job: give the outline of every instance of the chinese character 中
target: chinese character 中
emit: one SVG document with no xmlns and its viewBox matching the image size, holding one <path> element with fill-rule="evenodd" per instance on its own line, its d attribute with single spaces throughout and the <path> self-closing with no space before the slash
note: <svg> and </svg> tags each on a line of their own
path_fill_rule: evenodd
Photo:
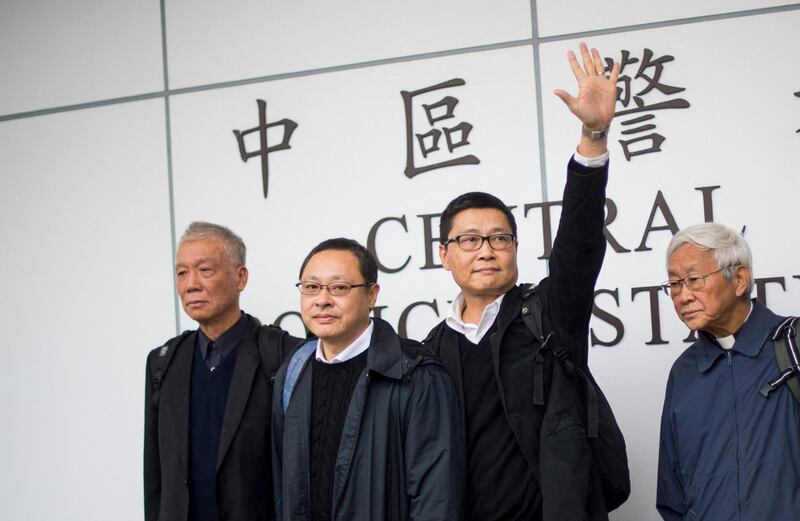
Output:
<svg viewBox="0 0 800 521">
<path fill-rule="evenodd" d="M 259 156 L 261 159 L 262 181 L 264 198 L 266 198 L 268 193 L 268 179 L 269 175 L 268 160 L 268 155 L 272 152 L 291 148 L 289 142 L 293 132 L 297 127 L 297 123 L 289 119 L 285 118 L 273 123 L 267 123 L 267 114 L 266 112 L 267 104 L 264 100 L 257 99 L 259 115 L 259 122 L 258 126 L 242 131 L 236 130 L 233 131 L 238 143 L 241 158 L 245 163 L 250 158 Z M 283 137 L 280 143 L 269 147 L 267 141 L 267 129 L 279 126 L 283 126 Z M 251 152 L 247 152 L 243 137 L 254 132 L 259 132 L 259 146 L 258 150 Z"/>
<path fill-rule="evenodd" d="M 420 103 L 428 124 L 427 131 L 420 133 L 415 131 L 413 118 L 414 98 L 430 92 L 465 85 L 465 80 L 456 78 L 439 84 L 413 91 L 401 91 L 404 104 L 406 125 L 406 142 L 407 160 L 404 174 L 409 178 L 430 170 L 458 165 L 479 164 L 480 160 L 476 156 L 469 154 L 437 162 L 433 161 L 422 165 L 415 164 L 415 153 L 417 147 L 423 159 L 439 159 L 445 152 L 439 147 L 443 135 L 448 155 L 452 156 L 455 150 L 470 144 L 468 139 L 473 126 L 467 122 L 462 122 L 445 127 L 441 122 L 447 123 L 454 118 L 455 107 L 460 102 L 457 98 L 447 95 L 432 103 Z"/>
<path fill-rule="evenodd" d="M 627 128 L 620 133 L 624 136 L 631 136 L 635 134 L 651 133 L 619 141 L 628 162 L 634 156 L 661 151 L 661 144 L 667 139 L 662 135 L 652 131 L 657 128 L 653 122 L 655 115 L 647 112 L 668 109 L 684 109 L 690 106 L 689 102 L 683 98 L 666 99 L 647 105 L 643 97 L 655 90 L 668 98 L 686 89 L 668 85 L 660 81 L 664 70 L 664 64 L 674 60 L 674 56 L 666 55 L 654 60 L 652 50 L 645 48 L 640 65 L 633 78 L 623 73 L 626 66 L 635 64 L 641 61 L 637 58 L 632 58 L 627 50 L 621 50 L 620 72 L 617 89 L 618 93 L 618 100 L 624 108 L 616 112 L 614 116 L 634 116 L 620 123 L 624 127 L 639 125 L 632 128 Z M 606 57 L 606 72 L 610 71 L 614 61 Z M 644 85 L 642 89 L 634 93 L 633 82 Z M 648 144 L 649 146 L 631 147 L 637 143 Z"/>
</svg>

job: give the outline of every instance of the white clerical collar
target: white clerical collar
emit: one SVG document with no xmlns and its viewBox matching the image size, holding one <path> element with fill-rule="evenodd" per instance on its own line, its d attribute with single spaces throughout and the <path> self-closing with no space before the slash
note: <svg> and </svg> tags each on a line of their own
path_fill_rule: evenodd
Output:
<svg viewBox="0 0 800 521">
<path fill-rule="evenodd" d="M 462 314 L 465 304 L 463 294 L 461 292 L 453 301 L 445 321 L 448 326 L 455 331 L 464 335 L 467 340 L 474 344 L 478 344 L 494 322 L 499 312 L 505 294 L 501 295 L 491 303 L 485 307 L 482 313 L 481 318 L 478 324 L 465 323 L 462 318 Z"/>
<path fill-rule="evenodd" d="M 717 337 L 716 339 L 718 343 L 723 349 L 728 350 L 732 349 L 734 345 L 736 340 L 734 335 L 728 335 L 724 337 Z M 753 305 L 751 300 L 750 304 L 750 308 L 743 324 L 746 323 L 753 309 Z"/>
<path fill-rule="evenodd" d="M 369 325 L 361 335 L 352 343 L 331 360 L 326 360 L 323 353 L 321 342 L 317 340 L 315 359 L 321 362 L 330 364 L 341 363 L 356 357 L 368 349 L 374 327 L 372 320 L 370 320 Z"/>
</svg>

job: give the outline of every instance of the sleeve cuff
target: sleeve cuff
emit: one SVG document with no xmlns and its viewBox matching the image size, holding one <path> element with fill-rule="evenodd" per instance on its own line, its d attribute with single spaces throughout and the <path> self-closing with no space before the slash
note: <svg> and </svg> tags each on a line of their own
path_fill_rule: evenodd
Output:
<svg viewBox="0 0 800 521">
<path fill-rule="evenodd" d="M 576 151 L 573 156 L 574 159 L 577 163 L 589 168 L 596 168 L 604 166 L 608 162 L 609 156 L 608 150 L 599 156 L 588 158 L 583 156 Z"/>
</svg>

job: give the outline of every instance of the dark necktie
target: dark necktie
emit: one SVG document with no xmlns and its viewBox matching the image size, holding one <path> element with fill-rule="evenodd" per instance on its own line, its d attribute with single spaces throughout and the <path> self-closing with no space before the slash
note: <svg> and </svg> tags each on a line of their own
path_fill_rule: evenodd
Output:
<svg viewBox="0 0 800 521">
<path fill-rule="evenodd" d="M 213 341 L 208 344 L 207 349 L 206 355 L 205 362 L 210 371 L 214 371 L 216 367 L 220 364 L 222 356 L 219 348 Z"/>
</svg>

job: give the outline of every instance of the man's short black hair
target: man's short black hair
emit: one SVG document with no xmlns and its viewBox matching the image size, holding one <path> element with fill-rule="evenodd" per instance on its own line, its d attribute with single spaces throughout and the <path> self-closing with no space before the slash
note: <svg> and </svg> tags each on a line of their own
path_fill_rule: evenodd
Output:
<svg viewBox="0 0 800 521">
<path fill-rule="evenodd" d="M 452 229 L 454 216 L 462 211 L 470 209 L 483 209 L 492 208 L 500 210 L 506 217 L 511 228 L 511 232 L 516 238 L 517 232 L 517 228 L 514 216 L 505 204 L 497 197 L 485 192 L 470 192 L 461 195 L 452 200 L 447 206 L 441 215 L 439 227 L 440 237 L 440 243 L 443 244 L 448 240 L 448 235 Z"/>
<path fill-rule="evenodd" d="M 358 260 L 360 272 L 364 279 L 365 283 L 377 283 L 378 271 L 376 258 L 370 251 L 355 240 L 340 237 L 326 240 L 320 243 L 311 250 L 302 263 L 299 274 L 301 279 L 304 270 L 310 259 L 316 254 L 326 250 L 348 251 L 352 253 Z"/>
</svg>

